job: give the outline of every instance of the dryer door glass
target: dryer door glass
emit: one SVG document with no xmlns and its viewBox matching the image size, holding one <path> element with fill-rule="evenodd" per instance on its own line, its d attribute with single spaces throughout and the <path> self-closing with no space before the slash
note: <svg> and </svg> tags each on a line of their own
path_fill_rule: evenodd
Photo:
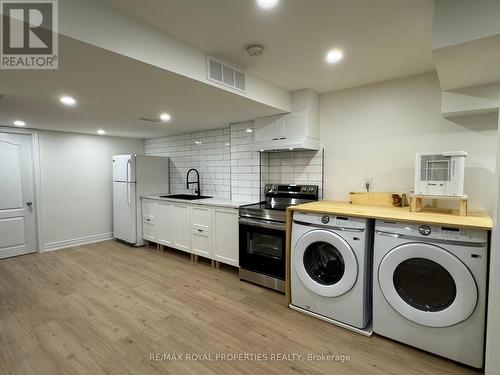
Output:
<svg viewBox="0 0 500 375">
<path fill-rule="evenodd" d="M 429 327 L 448 327 L 464 321 L 474 312 L 478 299 L 477 287 L 473 276 L 465 264 L 451 252 L 434 244 L 410 242 L 396 246 L 383 257 L 378 266 L 377 277 L 381 292 L 389 304 L 400 314 L 409 320 L 421 325 Z M 377 246 L 378 236 L 374 242 Z"/>
<path fill-rule="evenodd" d="M 400 263 L 396 268 L 393 275 L 393 282 L 397 292 L 404 301 L 415 308 L 422 311 L 435 312 L 443 310 L 449 307 L 456 298 L 457 290 L 455 282 L 449 272 L 439 264 L 428 259 L 420 258 L 411 258 Z"/>
<path fill-rule="evenodd" d="M 315 242 L 307 247 L 304 253 L 303 259 L 305 270 L 312 279 L 323 285 L 333 285 L 343 278 L 345 267 L 344 260 L 339 250 L 331 244 L 324 242 Z"/>
</svg>

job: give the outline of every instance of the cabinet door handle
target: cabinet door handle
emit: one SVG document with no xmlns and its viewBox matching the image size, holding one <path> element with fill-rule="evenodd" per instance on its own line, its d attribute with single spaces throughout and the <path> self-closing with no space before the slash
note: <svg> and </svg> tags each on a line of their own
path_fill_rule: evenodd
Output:
<svg viewBox="0 0 500 375">
<path fill-rule="evenodd" d="M 283 140 L 288 139 L 285 137 L 283 137 L 278 139 Z"/>
<path fill-rule="evenodd" d="M 279 138 L 274 138 L 271 140 L 275 141 L 279 140 Z"/>
<path fill-rule="evenodd" d="M 146 218 L 146 222 L 147 220 L 148 222 L 152 220 L 150 218 Z"/>
<path fill-rule="evenodd" d="M 199 232 L 203 232 L 204 231 L 200 229 L 196 230 Z"/>
</svg>

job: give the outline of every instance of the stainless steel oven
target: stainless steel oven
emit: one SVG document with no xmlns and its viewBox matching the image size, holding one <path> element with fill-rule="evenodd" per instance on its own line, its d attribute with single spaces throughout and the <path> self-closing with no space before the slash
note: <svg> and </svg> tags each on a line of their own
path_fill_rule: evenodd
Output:
<svg viewBox="0 0 500 375">
<path fill-rule="evenodd" d="M 284 292 L 285 283 L 286 247 L 286 228 L 285 215 L 286 207 L 297 204 L 318 200 L 318 187 L 309 185 L 275 185 L 271 184 L 265 186 L 265 193 L 266 201 L 253 205 L 245 206 L 240 209 L 239 229 L 240 245 L 240 268 L 239 273 L 240 279 L 256 283 L 278 291 Z"/>
</svg>

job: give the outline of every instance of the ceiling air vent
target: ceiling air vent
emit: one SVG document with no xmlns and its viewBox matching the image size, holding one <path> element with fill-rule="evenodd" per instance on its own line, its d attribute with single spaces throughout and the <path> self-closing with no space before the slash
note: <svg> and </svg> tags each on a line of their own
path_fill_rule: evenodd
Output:
<svg viewBox="0 0 500 375">
<path fill-rule="evenodd" d="M 148 122 L 152 122 L 156 123 L 161 122 L 161 119 L 159 118 L 155 118 L 141 117 L 140 120 Z"/>
<path fill-rule="evenodd" d="M 216 59 L 211 56 L 207 55 L 207 79 L 213 82 L 216 82 L 228 87 L 241 91 L 246 92 L 246 78 L 244 73 Z"/>
</svg>

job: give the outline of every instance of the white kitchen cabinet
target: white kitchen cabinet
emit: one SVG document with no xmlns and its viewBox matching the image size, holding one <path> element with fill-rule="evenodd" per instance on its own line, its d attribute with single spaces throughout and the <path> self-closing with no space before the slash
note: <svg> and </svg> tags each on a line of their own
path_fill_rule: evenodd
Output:
<svg viewBox="0 0 500 375">
<path fill-rule="evenodd" d="M 191 252 L 191 228 L 190 209 L 189 205 L 174 204 L 174 214 L 175 226 L 174 224 L 175 232 L 175 238 L 174 247 L 182 251 Z"/>
<path fill-rule="evenodd" d="M 213 260 L 238 267 L 239 263 L 239 216 L 238 209 L 231 209 L 213 208 L 212 220 L 213 252 Z"/>
<path fill-rule="evenodd" d="M 170 201 L 143 199 L 144 239 L 230 265 L 239 266 L 239 212 L 237 208 L 222 208 L 214 206 L 206 206 L 198 204 L 186 204 Z"/>
<path fill-rule="evenodd" d="M 284 123 L 283 119 L 284 115 L 276 115 L 263 118 L 255 119 L 255 141 L 277 141 L 284 136 Z"/>
<path fill-rule="evenodd" d="M 143 239 L 154 242 L 157 242 L 157 205 L 155 200 L 144 199 L 142 200 L 143 224 Z"/>
<path fill-rule="evenodd" d="M 175 210 L 174 206 L 171 202 L 159 201 L 157 203 L 157 233 L 158 243 L 171 247 L 175 246 L 176 237 L 175 220 Z"/>
<path fill-rule="evenodd" d="M 308 111 L 299 111 L 301 112 L 291 113 L 283 118 L 284 138 L 286 139 L 306 137 L 319 138 L 319 117 L 316 112 Z"/>
<path fill-rule="evenodd" d="M 305 110 L 282 115 L 272 116 L 255 120 L 255 136 L 253 149 L 267 151 L 285 149 L 300 149 L 319 150 L 319 116 L 317 112 Z"/>
</svg>

